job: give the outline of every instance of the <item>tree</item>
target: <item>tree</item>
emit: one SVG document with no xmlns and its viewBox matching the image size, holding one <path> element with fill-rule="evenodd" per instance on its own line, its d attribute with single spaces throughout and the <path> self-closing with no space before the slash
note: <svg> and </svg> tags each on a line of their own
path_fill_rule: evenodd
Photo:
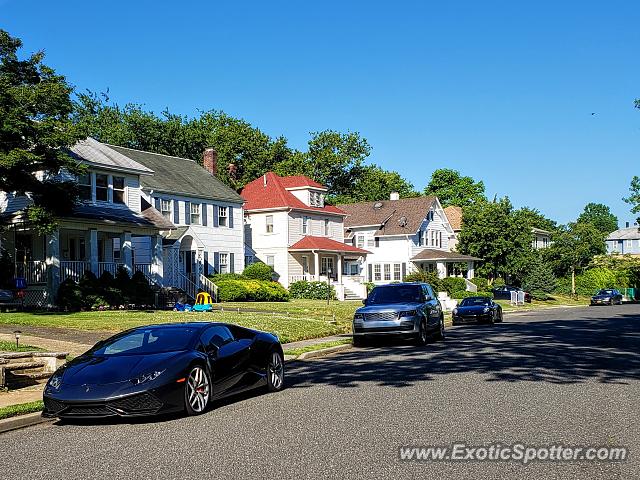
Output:
<svg viewBox="0 0 640 480">
<path fill-rule="evenodd" d="M 413 185 L 405 179 L 398 173 L 394 171 L 386 171 L 376 165 L 370 165 L 361 169 L 360 175 L 356 177 L 355 182 L 351 187 L 349 191 L 344 194 L 335 196 L 331 199 L 337 203 L 349 203 L 389 199 L 392 192 L 397 192 L 401 198 L 406 198 L 418 196 L 414 189 Z"/>
<path fill-rule="evenodd" d="M 576 270 L 584 269 L 596 255 L 604 254 L 606 250 L 604 240 L 606 235 L 590 223 L 576 222 L 560 228 L 558 232 L 554 237 L 554 241 L 543 253 L 544 258 L 548 262 L 557 276 L 564 276 L 571 273 L 572 283 L 572 294 L 575 294 L 575 278 Z"/>
<path fill-rule="evenodd" d="M 73 107 L 70 97 L 72 89 L 63 76 L 56 74 L 53 69 L 43 64 L 44 52 L 37 52 L 24 59 L 18 58 L 18 52 L 22 46 L 21 40 L 10 36 L 8 32 L 0 29 L 0 191 L 13 193 L 17 195 L 30 194 L 33 202 L 26 208 L 26 220 L 41 234 L 49 233 L 56 227 L 56 217 L 71 212 L 78 196 L 72 182 L 62 181 L 59 174 L 65 171 L 72 174 L 81 172 L 79 164 L 68 155 L 68 148 L 75 144 L 82 136 L 69 120 Z"/>
<path fill-rule="evenodd" d="M 557 223 L 554 221 L 546 217 L 538 210 L 534 208 L 527 207 L 523 207 L 517 211 L 517 214 L 522 216 L 523 221 L 527 222 L 531 228 L 537 228 L 553 232 L 557 229 Z"/>
<path fill-rule="evenodd" d="M 629 197 L 622 199 L 626 202 L 632 205 L 631 212 L 635 214 L 640 214 L 640 177 L 634 176 L 632 179 L 631 184 L 629 189 L 630 193 Z M 637 219 L 637 222 L 640 223 L 640 215 Z M 640 100 L 637 100 L 637 105 L 640 105 Z"/>
<path fill-rule="evenodd" d="M 606 235 L 605 236 L 618 229 L 618 218 L 610 212 L 610 208 L 604 204 L 594 203 L 588 203 L 584 208 L 583 212 L 578 217 L 577 222 L 582 223 L 590 223 L 596 227 L 601 232 Z"/>
<path fill-rule="evenodd" d="M 451 169 L 438 169 L 433 172 L 429 183 L 424 191 L 425 195 L 433 195 L 438 197 L 444 208 L 451 205 L 465 207 L 486 200 L 484 183 L 481 181 L 476 182 L 470 176 L 462 176 L 458 171 Z"/>
<path fill-rule="evenodd" d="M 481 201 L 466 207 L 463 211 L 463 221 L 464 227 L 459 236 L 458 249 L 461 253 L 478 257 L 484 260 L 477 269 L 478 275 L 497 277 L 513 274 L 520 278 L 522 271 L 526 270 L 532 250 L 532 233 L 523 216 L 515 214 L 513 207 L 509 199 L 505 197 L 491 202 Z"/>
<path fill-rule="evenodd" d="M 543 260 L 540 253 L 536 252 L 533 256 L 532 262 L 530 263 L 528 271 L 524 275 L 522 283 L 524 289 L 530 292 L 541 292 L 546 294 L 550 293 L 555 289 L 557 281 L 552 269 L 548 263 Z"/>
</svg>

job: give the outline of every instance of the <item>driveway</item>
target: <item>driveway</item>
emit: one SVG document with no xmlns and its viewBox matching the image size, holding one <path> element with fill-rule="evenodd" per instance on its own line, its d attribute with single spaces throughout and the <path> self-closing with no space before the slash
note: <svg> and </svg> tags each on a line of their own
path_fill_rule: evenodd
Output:
<svg viewBox="0 0 640 480">
<path fill-rule="evenodd" d="M 247 396 L 221 404 L 204 416 L 192 418 L 172 417 L 154 421 L 104 422 L 97 424 L 48 424 L 0 435 L 0 470 L 5 478 L 93 478 L 97 476 L 152 478 L 469 478 L 517 478 L 538 479 L 633 478 L 640 469 L 640 432 L 638 428 L 640 387 L 640 305 L 579 308 L 528 313 L 509 317 L 504 323 L 491 326 L 464 326 L 449 328 L 446 342 L 432 343 L 425 348 L 403 345 L 383 345 L 357 349 L 322 359 L 292 365 L 288 371 L 288 388 L 276 394 Z M 570 462 L 566 463 L 536 462 L 525 465 L 513 462 L 400 462 L 399 446 L 449 445 L 460 441 L 475 446 L 498 442 L 502 444 L 628 446 L 628 461 L 613 463 Z"/>
</svg>

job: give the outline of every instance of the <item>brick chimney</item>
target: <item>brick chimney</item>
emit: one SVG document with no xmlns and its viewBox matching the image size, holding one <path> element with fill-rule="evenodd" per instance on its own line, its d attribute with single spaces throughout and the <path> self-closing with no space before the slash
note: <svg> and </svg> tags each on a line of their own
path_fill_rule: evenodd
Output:
<svg viewBox="0 0 640 480">
<path fill-rule="evenodd" d="M 203 167 L 214 176 L 217 175 L 217 164 L 218 158 L 216 150 L 212 148 L 206 148 L 203 154 Z"/>
</svg>

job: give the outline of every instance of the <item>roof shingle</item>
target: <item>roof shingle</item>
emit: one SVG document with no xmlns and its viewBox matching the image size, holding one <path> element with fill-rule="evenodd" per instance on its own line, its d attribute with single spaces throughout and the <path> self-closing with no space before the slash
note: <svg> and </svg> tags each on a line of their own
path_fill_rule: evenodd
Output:
<svg viewBox="0 0 640 480">
<path fill-rule="evenodd" d="M 444 209 L 445 214 L 449 222 L 454 231 L 459 231 L 462 229 L 462 225 L 463 211 L 461 207 L 457 206 L 449 206 Z"/>
<path fill-rule="evenodd" d="M 347 229 L 360 226 L 380 226 L 375 235 L 391 235 L 416 234 L 427 214 L 434 204 L 436 197 L 430 196 L 394 200 L 387 200 L 375 202 L 365 202 L 339 205 L 338 207 L 347 213 L 344 224 Z"/>
<path fill-rule="evenodd" d="M 310 236 L 305 236 L 289 248 L 289 250 L 319 250 L 337 252 L 346 252 L 364 254 L 368 254 L 370 252 L 357 247 L 324 237 Z"/>
</svg>

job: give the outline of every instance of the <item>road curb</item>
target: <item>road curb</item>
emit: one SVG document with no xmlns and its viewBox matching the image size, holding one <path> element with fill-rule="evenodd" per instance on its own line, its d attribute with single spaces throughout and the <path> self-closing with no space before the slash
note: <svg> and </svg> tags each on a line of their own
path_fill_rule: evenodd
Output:
<svg viewBox="0 0 640 480">
<path fill-rule="evenodd" d="M 11 431 L 32 426 L 39 424 L 53 421 L 53 419 L 42 418 L 41 412 L 35 412 L 29 414 L 21 415 L 0 420 L 0 434 Z"/>
<path fill-rule="evenodd" d="M 288 362 L 299 361 L 304 361 L 319 357 L 324 356 L 348 350 L 353 348 L 353 344 L 342 344 L 317 350 L 306 352 L 296 357 L 289 359 Z"/>
</svg>

